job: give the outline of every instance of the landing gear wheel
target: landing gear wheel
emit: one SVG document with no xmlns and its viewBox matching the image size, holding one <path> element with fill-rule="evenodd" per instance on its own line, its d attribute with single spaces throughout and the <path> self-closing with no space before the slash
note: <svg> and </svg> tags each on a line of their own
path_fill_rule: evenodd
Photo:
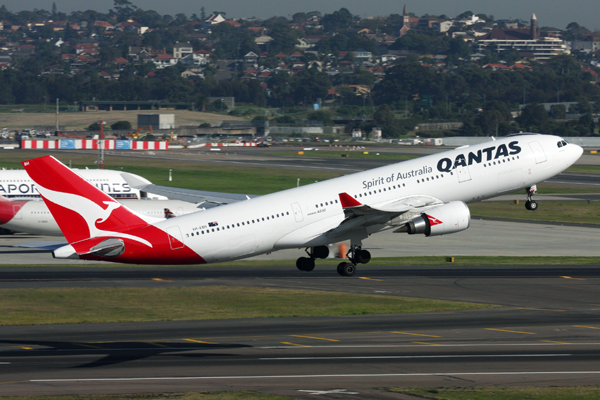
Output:
<svg viewBox="0 0 600 400">
<path fill-rule="evenodd" d="M 342 276 L 350 277 L 355 275 L 356 270 L 356 266 L 351 263 L 343 262 L 338 265 L 337 270 L 338 274 Z"/>
<path fill-rule="evenodd" d="M 538 206 L 538 204 L 537 202 L 532 200 L 528 200 L 525 204 L 526 209 L 529 210 L 533 211 L 537 210 Z"/>
<path fill-rule="evenodd" d="M 355 260 L 353 260 L 357 263 L 363 264 L 367 264 L 371 259 L 371 255 L 369 251 L 365 250 L 357 250 L 355 254 Z"/>
<path fill-rule="evenodd" d="M 527 200 L 525 204 L 526 209 L 529 210 L 533 211 L 537 210 L 538 206 L 538 203 L 532 199 L 533 195 L 537 193 L 537 187 L 538 186 L 534 185 L 526 189 L 527 196 Z"/>
<path fill-rule="evenodd" d="M 329 256 L 329 248 L 326 246 L 317 246 L 312 248 L 312 255 L 314 258 L 325 259 Z"/>
<path fill-rule="evenodd" d="M 308 272 L 313 270 L 315 268 L 315 264 L 314 259 L 309 258 L 305 257 L 301 257 L 297 259 L 296 264 L 296 265 L 299 270 Z"/>
</svg>

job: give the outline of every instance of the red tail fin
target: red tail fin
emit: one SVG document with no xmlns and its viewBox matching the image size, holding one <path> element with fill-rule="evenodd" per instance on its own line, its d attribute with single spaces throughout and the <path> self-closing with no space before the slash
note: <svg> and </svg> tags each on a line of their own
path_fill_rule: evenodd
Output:
<svg viewBox="0 0 600 400">
<path fill-rule="evenodd" d="M 69 243 L 75 242 L 93 237 L 111 235 L 124 232 L 147 225 L 147 223 L 116 201 L 86 181 L 52 156 L 45 156 L 22 163 L 29 175 L 37 184 L 37 188 Z"/>
</svg>

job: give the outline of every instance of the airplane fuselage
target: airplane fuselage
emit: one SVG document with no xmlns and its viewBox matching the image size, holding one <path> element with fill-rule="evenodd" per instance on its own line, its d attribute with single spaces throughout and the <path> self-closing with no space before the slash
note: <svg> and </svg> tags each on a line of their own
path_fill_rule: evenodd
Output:
<svg viewBox="0 0 600 400">
<path fill-rule="evenodd" d="M 170 243 L 172 252 L 159 262 L 174 261 L 185 251 L 185 263 L 210 263 L 238 259 L 283 249 L 318 246 L 349 239 L 359 241 L 374 233 L 394 226 L 388 221 L 382 221 L 336 235 L 331 233 L 346 219 L 338 194 L 345 192 L 363 204 L 376 207 L 404 198 L 409 199 L 418 196 L 436 199 L 443 203 L 454 201 L 474 202 L 522 189 L 543 181 L 561 172 L 577 160 L 581 154 L 581 147 L 567 144 L 560 137 L 545 135 L 519 135 L 470 146 L 464 146 L 449 151 L 275 193 L 219 207 L 158 223 L 155 227 L 177 239 L 177 244 Z M 126 251 L 116 262 L 140 262 L 139 259 L 128 261 Z M 404 213 L 397 218 L 408 220 L 418 214 Z"/>
</svg>

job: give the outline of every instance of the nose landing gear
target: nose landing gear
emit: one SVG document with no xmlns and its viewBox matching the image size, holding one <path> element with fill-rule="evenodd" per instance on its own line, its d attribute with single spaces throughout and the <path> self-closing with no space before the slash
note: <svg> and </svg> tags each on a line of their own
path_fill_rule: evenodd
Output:
<svg viewBox="0 0 600 400">
<path fill-rule="evenodd" d="M 537 193 L 537 187 L 536 185 L 532 185 L 532 186 L 526 189 L 527 193 L 527 199 L 528 199 L 525 204 L 526 209 L 529 210 L 533 211 L 537 210 L 538 206 L 538 204 L 536 201 L 532 200 L 533 195 Z"/>
</svg>

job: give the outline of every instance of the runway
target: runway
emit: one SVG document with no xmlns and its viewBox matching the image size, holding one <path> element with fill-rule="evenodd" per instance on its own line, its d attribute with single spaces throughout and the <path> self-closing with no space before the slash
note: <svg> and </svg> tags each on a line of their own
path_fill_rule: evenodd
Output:
<svg viewBox="0 0 600 400">
<path fill-rule="evenodd" d="M 151 271 L 143 268 L 134 275 L 122 275 L 122 271 L 94 271 L 84 280 L 80 270 L 69 270 L 52 278 L 53 269 L 32 270 L 31 276 L 43 276 L 47 288 L 55 283 L 84 286 L 88 284 L 130 286 L 233 285 L 337 291 L 470 301 L 503 305 L 498 309 L 423 314 L 162 322 L 15 327 L 0 327 L 0 387 L 3 394 L 43 394 L 250 390 L 306 398 L 313 396 L 312 391 L 332 391 L 324 398 L 337 398 L 340 390 L 357 398 L 400 398 L 376 388 L 392 386 L 563 385 L 597 384 L 600 372 L 600 305 L 596 303 L 600 280 L 598 269 L 585 267 L 507 267 L 484 266 L 472 268 L 434 266 L 425 268 L 398 267 L 376 268 L 354 278 L 340 278 L 327 271 L 310 275 L 274 267 L 250 273 L 242 269 L 229 269 L 219 272 L 217 267 L 197 272 L 187 269 Z M 3 285 L 12 277 L 15 283 L 23 283 L 23 272 L 8 270 Z M 153 280 L 158 275 L 169 279 Z"/>
<path fill-rule="evenodd" d="M 256 259 L 281 261 L 278 266 L 253 268 L 209 266 L 166 268 L 115 267 L 107 268 L 87 267 L 84 261 L 53 260 L 48 252 L 15 247 L 11 245 L 32 240 L 57 239 L 16 235 L 0 238 L 0 263 L 16 265 L 12 268 L 0 268 L 0 289 L 64 287 L 166 287 L 222 285 L 281 288 L 429 298 L 491 304 L 501 307 L 474 311 L 395 315 L 363 315 L 332 317 L 258 319 L 0 327 L 0 391 L 3 395 L 251 390 L 300 398 L 408 399 L 379 388 L 394 386 L 432 386 L 529 385 L 552 386 L 595 385 L 600 381 L 600 265 L 460 266 L 450 263 L 432 266 L 395 266 L 361 265 L 353 278 L 340 278 L 333 267 L 319 266 L 311 273 L 298 271 L 289 260 L 304 254 L 301 250 L 282 251 Z M 377 257 L 421 255 L 598 256 L 598 227 L 482 220 L 474 219 L 470 228 L 458 234 L 433 238 L 384 233 L 368 238 L 364 245 Z M 300 162 L 282 157 L 252 158 L 257 165 L 327 166 L 341 172 L 368 168 L 387 159 L 350 162 L 343 159 Z M 555 179 L 572 184 L 597 186 L 597 178 L 564 173 Z M 38 268 L 19 268 L 20 264 L 44 264 Z M 230 163 L 222 154 L 209 160 Z"/>
</svg>

